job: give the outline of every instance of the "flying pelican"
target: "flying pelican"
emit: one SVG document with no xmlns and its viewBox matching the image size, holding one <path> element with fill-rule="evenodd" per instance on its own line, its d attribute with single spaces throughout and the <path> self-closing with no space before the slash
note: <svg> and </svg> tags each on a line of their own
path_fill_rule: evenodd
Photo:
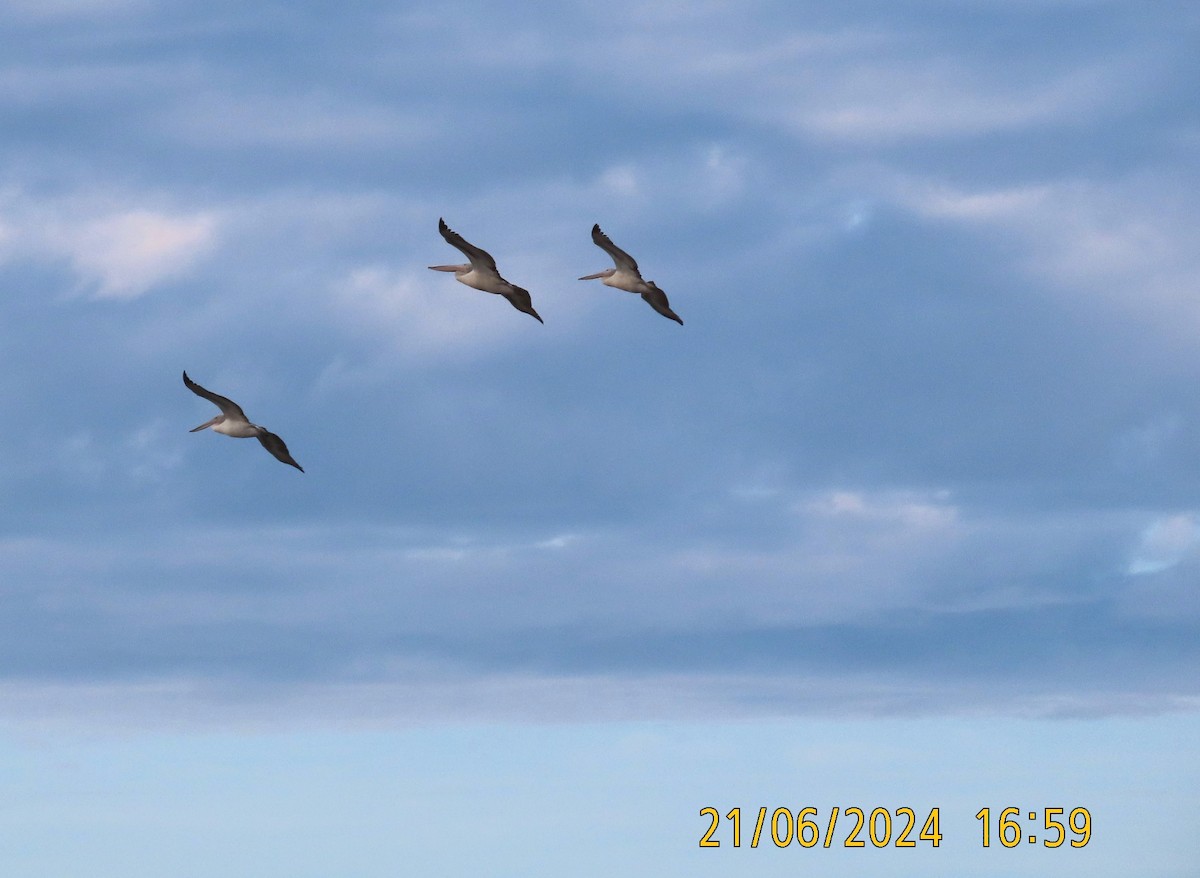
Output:
<svg viewBox="0 0 1200 878">
<path fill-rule="evenodd" d="M 281 438 L 262 427 L 249 422 L 241 407 L 227 398 L 211 392 L 191 380 L 184 370 L 183 380 L 188 389 L 218 406 L 222 410 L 220 414 L 189 432 L 196 432 L 210 427 L 213 431 L 235 438 L 256 437 L 264 448 L 279 460 L 304 472 L 303 468 L 292 458 L 285 443 Z"/>
<path fill-rule="evenodd" d="M 639 294 L 656 312 L 682 325 L 683 321 L 670 307 L 666 294 L 652 281 L 643 280 L 635 260 L 628 254 L 616 246 L 597 224 L 593 226 L 591 235 L 593 242 L 607 252 L 613 259 L 615 267 L 580 278 L 579 280 L 602 279 L 602 283 L 611 287 Z"/>
<path fill-rule="evenodd" d="M 475 289 L 504 296 L 517 310 L 531 315 L 540 322 L 545 323 L 533 307 L 529 291 L 512 284 L 500 276 L 493 258 L 489 253 L 469 243 L 446 225 L 444 219 L 439 219 L 439 231 L 446 241 L 465 254 L 470 261 L 467 265 L 449 265 L 429 266 L 431 270 L 454 272 L 456 280 Z"/>
</svg>

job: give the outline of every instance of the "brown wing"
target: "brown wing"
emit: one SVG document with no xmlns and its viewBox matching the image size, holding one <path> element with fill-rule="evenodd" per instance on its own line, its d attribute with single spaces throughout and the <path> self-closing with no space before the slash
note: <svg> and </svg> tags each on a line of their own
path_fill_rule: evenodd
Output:
<svg viewBox="0 0 1200 878">
<path fill-rule="evenodd" d="M 683 325 L 682 319 L 670 308 L 667 296 L 663 291 L 651 282 L 649 292 L 643 292 L 641 296 L 655 311 L 662 315 Z"/>
<path fill-rule="evenodd" d="M 277 459 L 298 469 L 303 473 L 303 469 L 291 456 L 284 441 L 279 436 L 268 431 L 264 427 L 257 437 L 262 446 Z"/>
<path fill-rule="evenodd" d="M 544 324 L 544 321 L 533 307 L 531 296 L 528 291 L 522 288 L 513 286 L 512 291 L 502 294 L 507 301 L 515 308 L 520 311 L 531 315 L 540 322 Z"/>
<path fill-rule="evenodd" d="M 248 422 L 248 419 L 242 409 L 235 403 L 227 398 L 214 393 L 208 390 L 191 380 L 184 370 L 183 377 L 184 384 L 195 394 L 217 405 L 224 415 L 229 418 L 235 418 Z"/>
<path fill-rule="evenodd" d="M 444 220 L 439 218 L 439 230 L 444 239 L 450 244 L 465 254 L 475 268 L 482 267 L 498 274 L 495 261 L 489 253 L 469 243 L 456 232 L 448 227 Z"/>
<path fill-rule="evenodd" d="M 592 230 L 592 239 L 595 244 L 603 249 L 613 258 L 615 265 L 619 268 L 625 268 L 640 274 L 636 261 L 627 253 L 615 245 L 607 235 L 600 228 L 596 223 Z"/>
</svg>

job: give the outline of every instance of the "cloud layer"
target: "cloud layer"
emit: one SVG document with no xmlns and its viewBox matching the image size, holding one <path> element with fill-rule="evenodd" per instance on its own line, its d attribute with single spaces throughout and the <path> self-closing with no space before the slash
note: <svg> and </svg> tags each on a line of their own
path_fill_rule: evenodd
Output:
<svg viewBox="0 0 1200 878">
<path fill-rule="evenodd" d="M 0 434 L 0 532 L 6 691 L 16 704 L 51 703 L 59 691 L 209 699 L 228 706 L 253 698 L 370 711 L 385 691 L 430 714 L 505 712 L 513 691 L 532 714 L 581 716 L 700 711 L 1117 713 L 1194 707 L 1197 671 L 1197 352 L 1195 183 L 1194 10 L 1109 3 L 859 3 L 670 4 L 560 5 L 538 16 L 467 1 L 443 17 L 412 7 L 357 6 L 332 20 L 317 3 L 283 12 L 224 4 L 9 4 L 0 15 L 17 48 L 0 63 L 0 280 L 0 394 L 15 427 Z M 424 266 L 458 260 L 436 233 L 439 215 L 495 256 L 503 274 L 531 290 L 545 326 Z M 186 432 L 212 411 L 180 385 L 182 368 L 285 438 L 307 474 L 281 467 L 255 443 Z M 635 296 L 575 279 L 609 264 L 587 235 L 596 221 L 667 291 L 686 326 L 664 321 Z"/>
</svg>

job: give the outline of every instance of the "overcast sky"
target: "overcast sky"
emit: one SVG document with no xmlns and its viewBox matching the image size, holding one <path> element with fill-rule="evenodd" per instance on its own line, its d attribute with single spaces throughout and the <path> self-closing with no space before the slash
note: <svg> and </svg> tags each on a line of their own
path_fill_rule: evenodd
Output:
<svg viewBox="0 0 1200 878">
<path fill-rule="evenodd" d="M 1200 733 L 1200 208 L 1200 7 L 1184 0 L 948 0 L 346 3 L 129 0 L 1 0 L 0 18 L 0 612 L 0 762 L 23 779 L 6 808 L 46 794 L 41 830 L 96 828 L 63 766 L 108 763 L 125 746 L 140 808 L 159 808 L 165 758 L 263 766 L 300 750 L 328 770 L 351 811 L 335 816 L 311 786 L 312 818 L 357 824 L 356 743 L 365 734 L 381 756 L 410 748 L 475 779 L 525 766 L 532 801 L 563 784 L 599 808 L 578 763 L 640 740 L 680 802 L 642 812 L 621 856 L 658 874 L 697 874 L 702 798 L 684 756 L 714 729 L 726 761 L 774 736 L 869 742 L 908 722 L 958 755 L 881 793 L 858 775 L 863 806 L 938 799 L 956 771 L 980 771 L 963 820 L 1004 791 L 963 741 L 1017 727 L 1042 743 L 1047 779 L 1065 748 L 1097 771 L 1136 727 L 1129 788 L 1160 770 L 1159 800 L 1195 809 L 1197 758 L 1177 740 Z M 529 290 L 545 325 L 426 266 L 461 261 L 436 232 L 439 217 L 494 256 L 504 277 Z M 305 474 L 275 462 L 256 442 L 187 431 L 217 412 L 181 384 L 183 370 L 285 439 Z M 636 296 L 576 278 L 612 265 L 588 234 L 596 222 L 666 291 L 684 326 L 662 319 Z M 445 864 L 400 827 L 361 834 L 462 874 L 534 874 L 571 865 L 508 840 L 496 859 Z M 240 849 L 221 804 L 234 795 L 282 796 L 268 769 L 189 801 L 223 851 Z M 1147 875 L 1191 875 L 1200 853 L 1164 844 L 1054 863 L 1160 869 Z M 37 876 L 92 865 L 140 876 L 120 855 L 58 860 L 32 845 L 11 874 Z M 772 801 L 748 764 L 744 805 L 855 805 L 832 779 L 821 802 Z M 320 857 L 271 870 L 266 853 L 245 875 L 323 875 Z M 1033 785 L 1021 807 L 1085 805 Z M 967 848 L 958 873 L 1013 868 Z M 1126 797 L 1082 786 L 1112 803 L 1109 828 L 1132 818 Z M 611 776 L 646 785 L 644 765 L 618 759 Z M 145 827 L 135 808 L 107 828 L 116 839 Z M 200 874 L 241 875 L 228 861 L 191 858 Z M 579 874 L 611 874 L 624 860 L 596 855 Z M 353 874 L 397 874 L 384 852 Z M 524 748 L 559 767 L 544 786 Z M 792 868 L 745 857 L 719 869 Z M 663 812 L 683 835 L 664 845 Z M 454 748 L 480 759 L 468 774 Z M 476 807 L 467 792 L 444 807 Z"/>
</svg>

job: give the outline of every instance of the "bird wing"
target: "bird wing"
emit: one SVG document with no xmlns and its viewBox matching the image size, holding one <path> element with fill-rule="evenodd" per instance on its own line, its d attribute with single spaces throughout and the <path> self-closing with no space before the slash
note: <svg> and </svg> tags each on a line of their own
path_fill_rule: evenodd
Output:
<svg viewBox="0 0 1200 878">
<path fill-rule="evenodd" d="M 466 255 L 474 268 L 488 270 L 494 273 L 498 274 L 496 263 L 490 254 L 466 241 L 461 235 L 449 228 L 443 219 L 439 219 L 439 231 L 446 241 Z"/>
<path fill-rule="evenodd" d="M 518 310 L 531 315 L 540 322 L 544 324 L 544 321 L 533 307 L 531 296 L 528 291 L 522 288 L 513 286 L 511 291 L 502 294 L 504 298 Z"/>
<path fill-rule="evenodd" d="M 284 441 L 277 435 L 263 428 L 257 437 L 261 445 L 277 459 L 304 472 L 303 468 L 292 458 Z"/>
<path fill-rule="evenodd" d="M 209 391 L 190 379 L 185 370 L 183 371 L 183 380 L 186 386 L 195 394 L 215 404 L 227 418 L 234 418 L 248 422 L 248 419 L 239 405 L 227 398 Z"/>
<path fill-rule="evenodd" d="M 592 230 L 592 239 L 595 244 L 605 250 L 612 258 L 617 268 L 623 268 L 640 274 L 636 261 L 627 253 L 615 245 L 607 235 L 600 228 L 596 223 Z"/>
<path fill-rule="evenodd" d="M 675 321 L 683 326 L 683 321 L 670 307 L 668 299 L 665 293 L 659 288 L 651 282 L 649 291 L 641 293 L 642 298 L 657 312 L 663 316 Z"/>
</svg>

